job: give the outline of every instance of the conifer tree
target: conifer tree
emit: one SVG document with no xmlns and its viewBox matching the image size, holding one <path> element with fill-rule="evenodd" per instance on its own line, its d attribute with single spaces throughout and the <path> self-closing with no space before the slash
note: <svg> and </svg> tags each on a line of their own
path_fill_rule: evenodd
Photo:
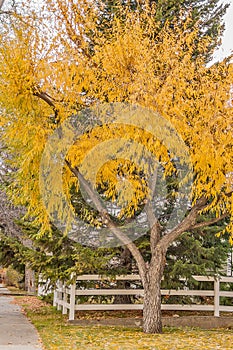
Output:
<svg viewBox="0 0 233 350">
<path fill-rule="evenodd" d="M 190 26 L 195 26 L 198 22 L 199 30 L 199 38 L 207 35 L 210 39 L 209 52 L 208 50 L 207 59 L 211 59 L 211 52 L 218 46 L 225 27 L 223 20 L 223 16 L 225 15 L 226 11 L 229 6 L 230 2 L 226 3 L 221 2 L 218 0 L 175 0 L 155 0 L 141 1 L 131 0 L 126 2 L 119 0 L 104 0 L 105 5 L 103 19 L 105 19 L 108 26 L 113 15 L 116 14 L 120 4 L 124 6 L 124 4 L 130 5 L 133 10 L 138 10 L 139 6 L 143 12 L 145 6 L 155 7 L 155 16 L 161 27 L 168 21 L 172 23 L 174 19 L 177 21 L 184 21 L 191 14 L 192 22 L 191 20 Z"/>
</svg>

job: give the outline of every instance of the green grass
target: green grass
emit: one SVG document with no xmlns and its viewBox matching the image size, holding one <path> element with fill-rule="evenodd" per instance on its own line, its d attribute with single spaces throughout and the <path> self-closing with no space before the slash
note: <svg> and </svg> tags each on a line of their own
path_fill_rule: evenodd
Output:
<svg viewBox="0 0 233 350">
<path fill-rule="evenodd" d="M 211 330 L 205 330 L 186 328 L 181 329 L 169 328 L 164 328 L 163 334 L 156 334 L 152 335 L 144 334 L 140 329 L 117 327 L 90 326 L 82 327 L 75 325 L 69 325 L 65 316 L 63 316 L 52 307 L 48 306 L 33 307 L 30 303 L 24 301 L 23 306 L 26 313 L 37 329 L 44 345 L 44 350 L 83 350 L 108 350 L 129 350 L 142 350 L 146 349 L 157 350 L 174 350 L 178 349 L 191 350 L 202 350 L 233 349 L 233 332 L 227 329 Z"/>
</svg>

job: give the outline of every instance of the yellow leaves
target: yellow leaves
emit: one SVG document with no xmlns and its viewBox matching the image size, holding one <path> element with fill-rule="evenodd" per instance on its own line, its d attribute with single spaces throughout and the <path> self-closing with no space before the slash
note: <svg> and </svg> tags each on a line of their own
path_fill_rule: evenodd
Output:
<svg viewBox="0 0 233 350">
<path fill-rule="evenodd" d="M 74 146 L 69 150 L 68 157 L 73 167 L 77 166 L 86 179 L 96 188 L 100 187 L 104 193 L 106 198 L 116 202 L 122 209 L 119 215 L 120 217 L 124 215 L 132 216 L 148 194 L 148 185 L 145 178 L 149 178 L 149 163 L 142 161 L 142 157 L 146 154 L 142 147 L 148 148 L 147 152 L 151 152 L 153 158 L 156 158 L 156 153 L 160 152 L 161 156 L 167 159 L 167 154 L 162 154 L 161 149 L 154 147 L 159 144 L 153 141 L 152 135 L 140 129 L 138 130 L 133 127 L 122 125 L 112 125 L 110 124 L 97 127 L 77 140 Z M 131 151 L 129 156 L 128 147 Z M 132 139 L 132 143 L 127 142 Z M 150 143 L 146 142 L 150 139 Z"/>
<path fill-rule="evenodd" d="M 227 174 L 232 172 L 232 134 L 233 116 L 232 109 L 227 107 L 228 91 L 233 79 L 233 68 L 224 62 L 207 69 L 203 55 L 209 45 L 205 38 L 197 45 L 198 28 L 189 29 L 189 19 L 182 28 L 180 24 L 171 28 L 168 22 L 160 31 L 154 15 L 146 7 L 144 12 L 130 11 L 127 6 L 119 7 L 117 15 L 102 27 L 98 19 L 100 9 L 88 0 L 76 2 L 50 0 L 46 2 L 48 12 L 38 11 L 37 17 L 28 15 L 28 23 L 18 21 L 11 27 L 5 28 L 6 35 L 1 37 L 0 50 L 0 125 L 5 128 L 5 141 L 12 151 L 14 165 L 19 169 L 14 190 L 14 198 L 22 204 L 29 203 L 29 211 L 45 227 L 49 226 L 47 217 L 41 201 L 38 182 L 39 162 L 48 137 L 58 125 L 83 108 L 97 103 L 117 101 L 140 105 L 163 116 L 164 120 L 169 120 L 188 146 L 193 163 L 195 178 L 193 192 L 194 200 L 205 194 L 210 198 L 222 198 L 216 203 L 215 211 L 228 210 L 233 212 L 231 205 L 232 199 L 221 193 L 231 188 Z M 172 153 L 159 141 L 159 137 L 165 137 L 164 132 L 160 127 L 158 138 L 153 137 L 149 130 L 144 130 L 143 117 L 137 114 L 136 119 L 142 122 L 138 128 L 129 127 L 124 123 L 112 126 L 106 117 L 102 125 L 90 130 L 80 137 L 70 149 L 67 156 L 73 166 L 81 166 L 84 174 L 96 187 L 101 189 L 106 197 L 118 202 L 126 210 L 119 214 L 129 216 L 137 210 L 148 193 L 147 177 L 151 170 L 147 155 L 142 163 L 143 146 L 156 159 L 160 159 L 166 175 L 171 175 L 175 170 L 170 158 L 175 157 L 175 145 Z M 79 190 L 77 180 L 66 167 L 63 174 L 63 185 L 66 196 L 70 199 L 70 190 L 72 186 Z M 43 92 L 50 98 L 54 106 L 50 105 L 36 97 L 34 92 Z M 124 144 L 130 145 L 132 152 L 131 159 L 125 159 L 126 152 L 118 147 Z M 99 172 L 94 171 L 90 165 L 94 158 Z M 51 186 L 56 187 L 56 175 Z M 58 116 L 58 120 L 53 116 L 56 109 Z M 80 123 L 85 125 L 85 115 Z M 113 145 L 116 139 L 118 148 Z M 113 156 L 109 161 L 110 150 Z M 200 56 L 195 57 L 197 50 Z M 26 2 L 30 10 L 30 2 Z M 50 16 L 53 20 L 48 24 Z M 119 177 L 119 168 L 122 172 Z"/>
<path fill-rule="evenodd" d="M 196 328 L 182 327 L 184 328 L 173 328 L 165 327 L 162 334 L 145 334 L 138 328 L 133 328 L 106 326 L 89 326 L 90 314 L 79 315 L 79 319 L 88 324 L 83 326 L 67 324 L 66 317 L 59 312 L 55 312 L 52 307 L 45 305 L 39 305 L 36 300 L 30 300 L 24 297 L 23 300 L 17 299 L 17 303 L 24 306 L 28 315 L 33 323 L 37 328 L 45 349 L 52 350 L 74 350 L 78 349 L 83 350 L 87 349 L 104 350 L 158 350 L 217 350 L 217 349 L 232 350 L 233 337 L 231 329 L 216 329 L 204 330 Z M 91 318 L 100 319 L 108 316 L 95 312 L 94 318 L 92 313 Z M 119 315 L 123 321 L 124 314 Z"/>
</svg>

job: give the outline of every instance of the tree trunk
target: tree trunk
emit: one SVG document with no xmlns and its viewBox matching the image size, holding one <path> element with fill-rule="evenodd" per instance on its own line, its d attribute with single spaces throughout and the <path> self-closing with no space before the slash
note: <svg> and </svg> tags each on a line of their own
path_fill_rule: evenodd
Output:
<svg viewBox="0 0 233 350">
<path fill-rule="evenodd" d="M 165 256 L 166 252 L 160 248 L 157 248 L 154 253 L 147 273 L 147 279 L 144 285 L 144 294 L 143 317 L 143 331 L 146 333 L 162 333 L 162 326 L 161 303 L 161 282 L 166 261 Z"/>
<path fill-rule="evenodd" d="M 36 290 L 35 285 L 35 273 L 27 264 L 25 267 L 25 290 L 30 293 L 35 293 Z"/>
</svg>

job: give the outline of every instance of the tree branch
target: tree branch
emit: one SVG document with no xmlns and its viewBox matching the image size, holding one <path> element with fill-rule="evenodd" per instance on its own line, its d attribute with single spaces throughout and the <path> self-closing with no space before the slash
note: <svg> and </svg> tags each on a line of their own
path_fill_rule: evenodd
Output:
<svg viewBox="0 0 233 350">
<path fill-rule="evenodd" d="M 179 237 L 179 235 L 188 230 L 195 225 L 196 220 L 199 213 L 202 209 L 206 207 L 207 203 L 207 200 L 203 195 L 196 203 L 190 211 L 188 215 L 184 218 L 184 220 L 171 231 L 161 238 L 161 239 L 158 244 L 167 248 L 171 243 Z"/>
<path fill-rule="evenodd" d="M 231 191 L 225 194 L 227 197 L 231 197 L 233 193 L 233 191 Z"/>
<path fill-rule="evenodd" d="M 0 11 L 3 5 L 5 0 L 0 0 Z"/>
<path fill-rule="evenodd" d="M 42 92 L 37 91 L 33 92 L 33 95 L 37 97 L 38 97 L 44 101 L 50 106 L 54 108 L 55 108 L 54 102 L 51 100 L 53 100 L 48 94 L 43 92 Z"/>
<path fill-rule="evenodd" d="M 6 10 L 2 10 L 2 8 L 4 4 L 5 0 L 0 0 L 0 16 L 2 14 L 9 15 L 13 15 L 16 13 L 14 11 Z"/>
<path fill-rule="evenodd" d="M 47 93 L 36 90 L 38 91 L 36 91 L 33 92 L 33 95 L 41 99 L 48 104 L 48 105 L 52 107 L 54 112 L 54 117 L 56 121 L 58 116 L 58 112 L 59 112 L 54 103 L 54 99 L 50 96 Z"/>
<path fill-rule="evenodd" d="M 146 265 L 144 260 L 139 250 L 136 246 L 116 225 L 111 219 L 107 211 L 103 206 L 101 202 L 98 198 L 90 184 L 87 182 L 77 167 L 73 168 L 68 160 L 65 160 L 65 162 L 72 173 L 76 176 L 94 204 L 100 215 L 101 215 L 103 224 L 107 226 L 114 235 L 129 249 L 132 255 L 136 261 L 138 266 L 140 275 L 143 283 L 145 283 L 147 278 L 146 271 Z"/>
<path fill-rule="evenodd" d="M 152 177 L 151 178 L 150 182 L 151 194 L 151 199 L 147 198 L 147 203 L 145 207 L 145 211 L 148 219 L 151 230 L 150 231 L 150 242 L 152 256 L 154 254 L 157 243 L 159 242 L 161 230 L 162 228 L 159 222 L 154 213 L 151 200 L 153 197 L 155 192 L 155 188 L 157 180 L 157 168 L 156 168 Z"/>
<path fill-rule="evenodd" d="M 200 228 L 211 225 L 212 224 L 216 223 L 222 220 L 228 216 L 229 214 L 226 213 L 220 216 L 221 217 L 214 218 L 211 220 L 205 222 L 201 222 L 194 225 L 189 228 L 191 229 L 195 229 Z"/>
</svg>

